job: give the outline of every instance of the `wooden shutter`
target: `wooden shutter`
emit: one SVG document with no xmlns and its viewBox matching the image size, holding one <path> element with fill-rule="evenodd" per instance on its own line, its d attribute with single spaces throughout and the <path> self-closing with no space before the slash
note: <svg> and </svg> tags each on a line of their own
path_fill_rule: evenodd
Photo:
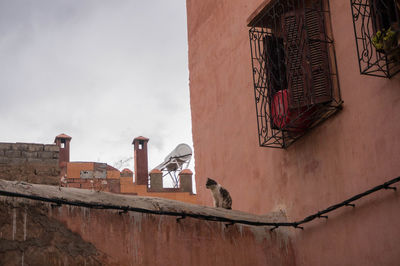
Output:
<svg viewBox="0 0 400 266">
<path fill-rule="evenodd" d="M 332 100 L 332 88 L 329 65 L 329 60 L 326 40 L 325 35 L 325 27 L 323 17 L 320 11 L 312 10 L 306 10 L 305 15 L 305 24 L 307 28 L 309 51 L 309 58 L 311 73 L 312 90 L 311 93 L 312 103 L 324 103 Z"/>
<path fill-rule="evenodd" d="M 283 30 L 285 41 L 285 49 L 287 69 L 287 76 L 290 108 L 297 108 L 307 106 L 313 104 L 326 102 L 332 100 L 332 89 L 329 71 L 328 51 L 324 37 L 324 23 L 322 15 L 318 11 L 312 10 L 307 10 L 303 12 L 303 8 L 295 11 L 286 13 L 283 17 Z"/>
<path fill-rule="evenodd" d="M 286 57 L 285 60 L 287 68 L 287 79 L 289 95 L 289 106 L 293 108 L 305 106 L 310 104 L 308 95 L 309 93 L 309 87 L 307 83 L 307 65 L 303 64 L 306 62 L 305 58 L 306 54 L 306 43 L 303 17 L 300 12 L 293 11 L 284 14 L 282 23 L 285 47 L 285 53 Z"/>
</svg>

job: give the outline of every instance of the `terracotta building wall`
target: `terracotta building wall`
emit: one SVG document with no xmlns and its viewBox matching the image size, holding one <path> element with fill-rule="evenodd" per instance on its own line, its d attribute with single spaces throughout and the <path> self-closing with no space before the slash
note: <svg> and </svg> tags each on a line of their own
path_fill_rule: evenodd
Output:
<svg viewBox="0 0 400 266">
<path fill-rule="evenodd" d="M 133 195 L 165 198 L 196 204 L 197 202 L 197 196 L 191 193 L 192 188 L 191 183 L 184 188 L 173 189 L 163 188 L 154 191 L 148 189 L 147 185 L 140 185 L 133 182 L 132 172 L 129 173 L 125 172 L 123 177 L 117 169 L 112 169 L 112 167 L 108 166 L 106 178 L 80 178 L 81 171 L 94 171 L 96 163 L 90 162 L 69 162 L 67 165 L 67 179 L 63 181 L 62 186 L 69 187 L 95 190 L 96 191 L 101 191 Z M 186 169 L 183 174 L 186 174 L 191 181 L 192 172 Z"/>
<path fill-rule="evenodd" d="M 66 206 L 57 207 L 50 204 L 13 198 L 8 198 L 0 200 L 0 246 L 1 262 L 5 265 L 116 265 L 120 266 L 131 265 L 191 265 L 195 266 L 210 265 L 261 265 L 265 266 L 294 265 L 290 241 L 286 232 L 279 230 L 271 232 L 267 229 L 238 225 L 233 225 L 226 227 L 223 223 L 186 218 L 177 222 L 175 217 L 130 212 L 121 214 L 117 211 L 113 211 Z"/>
<path fill-rule="evenodd" d="M 80 175 L 82 170 L 88 170 L 93 171 L 94 169 L 94 163 L 92 162 L 70 162 L 68 163 L 67 164 L 67 178 L 73 178 L 77 179 L 81 177 Z"/>
<path fill-rule="evenodd" d="M 247 19 L 263 0 L 207 0 L 201 1 L 187 0 L 190 88 L 193 138 L 196 163 L 195 167 L 198 200 L 200 204 L 211 205 L 213 200 L 204 185 L 207 177 L 214 178 L 228 189 L 233 199 L 233 209 L 263 214 L 279 208 L 287 210 L 290 220 L 299 220 L 311 214 L 400 175 L 399 151 L 400 144 L 400 75 L 387 79 L 360 75 L 353 29 L 350 1 L 330 1 L 330 6 L 340 86 L 344 105 L 343 110 L 285 150 L 258 147 L 257 125 L 251 66 Z M 296 231 L 294 237 L 297 265 L 395 265 L 400 259 L 400 253 L 394 251 L 394 247 L 400 244 L 400 230 L 397 225 L 400 221 L 400 197 L 398 193 L 380 192 L 368 199 L 362 199 L 355 209 L 348 208 L 333 213 L 327 221 L 320 220 L 307 225 L 305 231 Z"/>
<path fill-rule="evenodd" d="M 188 192 L 175 191 L 165 192 L 155 192 L 149 191 L 146 185 L 140 185 L 134 184 L 131 180 L 127 180 L 127 178 L 121 178 L 121 186 L 120 193 L 123 194 L 136 194 L 142 196 L 157 197 L 175 200 L 195 204 L 197 203 L 197 195 L 194 195 Z M 169 189 L 165 189 L 166 191 Z"/>
<path fill-rule="evenodd" d="M 107 170 L 107 179 L 119 179 L 121 175 L 121 174 L 117 169 L 115 170 Z"/>
</svg>

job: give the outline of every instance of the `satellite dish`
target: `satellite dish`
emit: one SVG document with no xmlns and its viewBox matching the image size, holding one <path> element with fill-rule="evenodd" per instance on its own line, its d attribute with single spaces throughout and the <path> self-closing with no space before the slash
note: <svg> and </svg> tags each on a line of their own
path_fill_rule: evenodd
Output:
<svg viewBox="0 0 400 266">
<path fill-rule="evenodd" d="M 182 143 L 177 146 L 174 150 L 167 155 L 162 163 L 154 168 L 163 172 L 163 177 L 167 175 L 171 177 L 174 187 L 177 188 L 179 187 L 179 179 L 176 173 L 181 171 L 184 168 L 188 168 L 191 160 L 192 154 L 192 150 L 190 146 L 186 144 Z"/>
</svg>

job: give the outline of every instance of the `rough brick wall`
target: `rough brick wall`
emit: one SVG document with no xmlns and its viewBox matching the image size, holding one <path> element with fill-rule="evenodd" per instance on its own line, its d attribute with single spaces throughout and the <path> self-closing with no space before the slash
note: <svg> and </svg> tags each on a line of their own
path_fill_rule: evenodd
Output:
<svg viewBox="0 0 400 266">
<path fill-rule="evenodd" d="M 0 196 L 0 265 L 119 265 L 161 265 L 165 266 L 186 265 L 201 266 L 205 265 L 232 266 L 252 265 L 275 266 L 294 266 L 294 256 L 291 245 L 290 237 L 285 230 L 278 229 L 273 232 L 266 228 L 238 225 L 227 226 L 223 223 L 186 218 L 177 222 L 175 217 L 139 213 L 133 212 L 121 213 L 117 211 L 85 208 L 65 205 L 60 206 L 24 199 Z"/>
<path fill-rule="evenodd" d="M 24 181 L 32 183 L 37 183 L 55 185 L 59 184 L 60 169 L 59 168 L 59 147 L 54 144 L 41 144 L 19 143 L 0 143 L 0 179 Z"/>
<path fill-rule="evenodd" d="M 120 193 L 120 182 L 119 180 L 111 179 L 103 179 L 93 178 L 89 179 L 73 178 L 68 178 L 60 185 L 63 187 L 79 188 L 95 190 L 96 191 L 110 192 L 115 193 Z"/>
<path fill-rule="evenodd" d="M 102 253 L 98 251 L 93 244 L 82 239 L 80 235 L 70 230 L 61 222 L 53 218 L 48 216 L 51 211 L 56 208 L 36 202 L 20 199 L 9 202 L 3 199 L 0 205 L 0 230 L 1 234 L 0 239 L 0 265 L 102 265 L 101 261 L 104 260 Z"/>
</svg>

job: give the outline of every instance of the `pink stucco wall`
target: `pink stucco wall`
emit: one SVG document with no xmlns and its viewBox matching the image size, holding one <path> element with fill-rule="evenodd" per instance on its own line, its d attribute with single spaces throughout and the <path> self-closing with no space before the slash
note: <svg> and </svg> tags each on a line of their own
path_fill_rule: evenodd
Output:
<svg viewBox="0 0 400 266">
<path fill-rule="evenodd" d="M 247 18 L 264 1 L 260 0 L 205 0 L 201 1 L 187 0 L 189 53 L 190 91 L 198 200 L 200 204 L 212 205 L 211 196 L 204 186 L 207 177 L 214 178 L 228 189 L 233 199 L 233 209 L 263 214 L 276 209 L 285 209 L 289 216 L 289 220 L 297 220 L 400 175 L 400 74 L 390 79 L 359 75 L 353 28 L 350 1 L 330 1 L 332 23 L 341 92 L 344 103 L 343 110 L 285 150 L 258 147 L 258 141 L 248 35 Z M 306 225 L 306 230 L 294 232 L 295 254 L 297 265 L 397 265 L 400 260 L 398 249 L 400 242 L 400 196 L 398 192 L 382 191 L 366 199 L 361 200 L 355 209 L 348 208 L 332 213 L 327 221 L 319 220 Z"/>
<path fill-rule="evenodd" d="M 193 266 L 214 265 L 227 265 L 294 266 L 295 264 L 291 242 L 288 231 L 281 229 L 271 232 L 266 227 L 252 227 L 235 224 L 228 227 L 223 223 L 187 218 L 181 220 L 177 223 L 176 217 L 129 212 L 121 214 L 116 211 L 93 209 L 65 205 L 61 206 L 54 206 L 48 203 L 1 196 L 0 201 L 0 265 L 98 265 L 119 266 L 142 265 L 146 266 L 157 265 L 164 266 L 189 265 Z"/>
<path fill-rule="evenodd" d="M 289 238 L 280 232 L 271 232 L 266 228 L 254 228 L 238 225 L 227 227 L 222 223 L 205 221 L 188 218 L 177 222 L 175 217 L 152 215 L 132 212 L 120 215 L 117 212 L 64 207 L 56 212 L 52 211 L 52 217 L 65 223 L 71 231 L 79 234 L 83 240 L 93 244 L 97 249 L 99 253 L 104 254 L 103 265 L 189 265 L 266 265 L 271 266 L 282 265 L 294 265 L 291 246 Z"/>
</svg>

